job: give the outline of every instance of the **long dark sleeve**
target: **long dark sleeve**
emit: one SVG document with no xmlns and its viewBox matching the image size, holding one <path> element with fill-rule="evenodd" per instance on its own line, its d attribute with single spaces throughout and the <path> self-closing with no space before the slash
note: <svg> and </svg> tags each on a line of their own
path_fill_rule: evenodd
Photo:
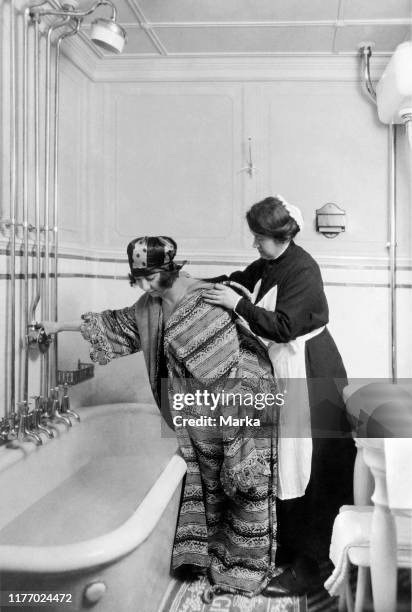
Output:
<svg viewBox="0 0 412 612">
<path fill-rule="evenodd" d="M 305 265 L 295 269 L 291 268 L 278 285 L 276 308 L 274 312 L 255 305 L 245 298 L 240 299 L 236 307 L 236 312 L 246 320 L 254 333 L 264 338 L 278 342 L 288 342 L 321 326 L 328 322 L 328 309 L 322 281 L 319 269 L 312 265 Z"/>
<path fill-rule="evenodd" d="M 205 279 L 202 279 L 211 282 L 221 282 L 230 280 L 240 284 L 252 292 L 255 286 L 261 275 L 261 271 L 263 266 L 262 260 L 257 260 L 253 262 L 242 271 L 241 270 L 233 272 L 229 275 L 222 275 L 217 277 Z"/>
</svg>

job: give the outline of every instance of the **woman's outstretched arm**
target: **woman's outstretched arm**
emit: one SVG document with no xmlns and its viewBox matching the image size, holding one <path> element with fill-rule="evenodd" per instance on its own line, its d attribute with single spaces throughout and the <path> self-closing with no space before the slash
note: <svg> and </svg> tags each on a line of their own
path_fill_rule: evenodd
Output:
<svg viewBox="0 0 412 612">
<path fill-rule="evenodd" d="M 48 335 L 66 331 L 80 331 L 84 339 L 91 345 L 90 354 L 90 359 L 103 365 L 118 357 L 124 356 L 141 350 L 140 337 L 135 314 L 135 305 L 117 310 L 106 310 L 102 312 L 89 312 L 82 315 L 80 319 L 69 321 L 45 321 L 41 323 Z"/>
<path fill-rule="evenodd" d="M 83 322 L 80 318 L 79 319 L 70 321 L 42 321 L 40 324 L 44 329 L 47 335 L 58 333 L 64 331 L 80 331 L 80 328 Z"/>
</svg>

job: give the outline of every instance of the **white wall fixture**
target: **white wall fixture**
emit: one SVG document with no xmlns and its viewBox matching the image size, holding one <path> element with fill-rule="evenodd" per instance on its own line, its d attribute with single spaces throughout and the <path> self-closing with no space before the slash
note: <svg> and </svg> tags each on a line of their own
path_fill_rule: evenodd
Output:
<svg viewBox="0 0 412 612">
<path fill-rule="evenodd" d="M 334 203 L 327 203 L 319 209 L 316 210 L 316 230 L 327 238 L 334 238 L 346 230 L 346 212 Z"/>
<path fill-rule="evenodd" d="M 244 168 L 243 166 L 239 172 L 240 173 L 245 172 L 249 174 L 250 178 L 253 178 L 254 173 L 260 171 L 260 169 L 255 166 L 253 162 L 252 155 L 252 139 L 250 136 L 248 139 L 248 154 L 249 156 L 247 164 Z"/>
<path fill-rule="evenodd" d="M 412 149 L 412 41 L 407 41 L 398 45 L 378 83 L 376 89 L 377 104 L 378 114 L 380 121 L 386 124 L 404 124 L 406 128 L 411 149 Z"/>
</svg>

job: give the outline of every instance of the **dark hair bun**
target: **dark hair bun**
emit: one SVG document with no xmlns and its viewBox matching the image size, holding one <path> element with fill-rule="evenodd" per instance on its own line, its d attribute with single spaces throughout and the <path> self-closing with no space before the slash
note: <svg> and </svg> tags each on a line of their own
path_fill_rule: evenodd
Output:
<svg viewBox="0 0 412 612">
<path fill-rule="evenodd" d="M 293 239 L 300 229 L 297 223 L 289 214 L 281 200 L 274 197 L 268 197 L 254 204 L 247 213 L 246 217 L 249 227 L 252 232 L 270 237 L 279 242 L 287 242 Z"/>
</svg>

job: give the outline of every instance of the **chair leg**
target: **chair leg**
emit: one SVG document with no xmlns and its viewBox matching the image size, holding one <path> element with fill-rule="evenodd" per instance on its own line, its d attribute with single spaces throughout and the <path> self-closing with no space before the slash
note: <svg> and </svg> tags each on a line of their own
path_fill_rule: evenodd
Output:
<svg viewBox="0 0 412 612">
<path fill-rule="evenodd" d="M 338 612 L 354 612 L 353 600 L 349 576 L 349 572 L 345 578 L 341 593 L 339 597 L 338 606 Z"/>
<path fill-rule="evenodd" d="M 339 595 L 338 606 L 338 612 L 345 612 L 347 611 L 346 602 L 346 594 L 347 593 L 343 592 Z"/>
<path fill-rule="evenodd" d="M 358 571 L 356 587 L 355 605 L 354 612 L 362 612 L 364 607 L 366 590 L 368 578 L 368 567 L 358 566 Z"/>
<path fill-rule="evenodd" d="M 345 591 L 347 610 L 349 612 L 354 612 L 354 604 L 351 587 L 350 581 L 350 577 L 349 572 L 345 582 Z"/>
</svg>

